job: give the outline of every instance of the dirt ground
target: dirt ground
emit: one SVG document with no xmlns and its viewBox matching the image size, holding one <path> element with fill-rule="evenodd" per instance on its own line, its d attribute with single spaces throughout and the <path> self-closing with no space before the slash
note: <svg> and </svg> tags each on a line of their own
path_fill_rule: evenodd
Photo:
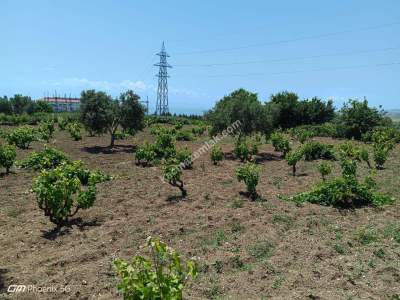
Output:
<svg viewBox="0 0 400 300">
<path fill-rule="evenodd" d="M 184 293 L 186 299 L 400 299 L 400 202 L 380 209 L 366 208 L 346 210 L 309 204 L 299 205 L 281 200 L 278 195 L 289 195 L 306 190 L 321 180 L 316 168 L 317 162 L 300 162 L 297 177 L 292 177 L 290 167 L 270 145 L 262 145 L 257 161 L 262 169 L 258 191 L 265 201 L 251 202 L 239 193 L 245 190 L 244 183 L 238 183 L 235 177 L 235 170 L 241 163 L 230 155 L 233 148 L 231 141 L 224 141 L 222 146 L 227 158 L 219 165 L 214 167 L 207 154 L 195 161 L 193 170 L 184 170 L 183 179 L 189 195 L 185 200 L 179 200 L 179 190 L 160 181 L 162 174 L 159 167 L 141 167 L 134 164 L 134 146 L 153 138 L 146 132 L 136 135 L 133 140 L 119 141 L 114 151 L 107 151 L 108 137 L 84 137 L 83 141 L 75 142 L 64 132 L 57 132 L 51 145 L 65 152 L 74 160 L 83 160 L 90 168 L 101 170 L 117 178 L 98 186 L 98 195 L 94 207 L 78 213 L 70 226 L 57 235 L 53 225 L 36 205 L 35 196 L 30 190 L 37 173 L 15 169 L 11 175 L 0 175 L 0 299 L 120 299 L 116 290 L 117 279 L 111 263 L 115 257 L 129 258 L 138 253 L 148 236 L 157 237 L 179 251 L 186 257 L 196 257 L 200 270 L 198 278 L 191 281 Z M 398 145 L 386 166 L 377 176 L 379 190 L 400 199 L 399 179 L 400 171 L 400 148 Z M 11 283 L 59 288 L 56 292 L 7 294 L 6 290 Z M 35 142 L 29 150 L 18 150 L 18 159 L 23 158 L 33 151 L 43 147 L 43 143 Z M 194 151 L 199 148 L 207 136 L 192 142 L 178 142 L 179 147 L 186 145 Z M 328 144 L 341 142 L 325 139 Z"/>
</svg>

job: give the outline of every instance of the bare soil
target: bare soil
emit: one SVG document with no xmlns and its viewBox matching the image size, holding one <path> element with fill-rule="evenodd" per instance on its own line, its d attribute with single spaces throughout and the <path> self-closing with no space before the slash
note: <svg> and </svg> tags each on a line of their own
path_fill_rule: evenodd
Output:
<svg viewBox="0 0 400 300">
<path fill-rule="evenodd" d="M 297 176 L 293 177 L 289 166 L 270 145 L 262 145 L 256 162 L 262 167 L 261 180 L 257 188 L 264 201 L 252 202 L 239 193 L 245 191 L 245 185 L 236 181 L 235 170 L 241 163 L 232 157 L 233 143 L 227 139 L 222 145 L 227 158 L 214 167 L 207 154 L 195 161 L 193 169 L 184 171 L 183 180 L 188 192 L 187 198 L 180 199 L 179 190 L 159 180 L 162 175 L 159 166 L 143 168 L 134 164 L 135 146 L 153 138 L 146 131 L 135 136 L 133 140 L 119 141 L 113 150 L 108 150 L 109 137 L 84 137 L 83 141 L 73 142 L 66 132 L 57 132 L 51 145 L 65 152 L 74 160 L 82 160 L 90 167 L 114 176 L 114 180 L 99 185 L 95 207 L 79 212 L 68 226 L 58 233 L 36 204 L 35 195 L 29 190 L 37 173 L 16 169 L 10 175 L 0 174 L 0 299 L 120 299 L 116 289 L 117 279 L 111 262 L 117 257 L 128 258 L 142 252 L 141 247 L 149 235 L 159 238 L 188 257 L 196 257 L 201 271 L 197 279 L 191 281 L 185 292 L 185 299 L 400 299 L 400 202 L 381 208 L 340 209 L 309 204 L 299 205 L 279 199 L 279 195 L 290 195 L 307 190 L 321 180 L 316 168 L 317 162 L 300 162 Z M 383 171 L 379 171 L 377 178 L 380 190 L 399 199 L 400 149 L 398 145 Z M 5 291 L 10 284 L 68 287 L 66 291 L 10 294 Z M 199 148 L 207 136 L 192 142 L 177 142 L 180 147 L 187 146 L 193 151 Z M 44 146 L 36 141 L 29 150 L 18 150 L 19 159 Z M 341 143 L 337 140 L 320 139 L 328 143 Z M 364 166 L 360 173 L 366 173 Z"/>
</svg>

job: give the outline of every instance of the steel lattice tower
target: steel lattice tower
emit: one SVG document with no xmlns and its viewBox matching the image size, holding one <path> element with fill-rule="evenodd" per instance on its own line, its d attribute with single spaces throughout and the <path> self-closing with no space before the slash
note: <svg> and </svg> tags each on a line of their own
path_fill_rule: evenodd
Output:
<svg viewBox="0 0 400 300">
<path fill-rule="evenodd" d="M 153 65 L 159 67 L 159 71 L 157 75 L 158 79 L 157 99 L 156 110 L 155 115 L 165 115 L 169 114 L 168 99 L 168 83 L 167 78 L 169 77 L 167 69 L 173 67 L 167 63 L 167 57 L 169 57 L 165 50 L 165 46 L 163 41 L 161 51 L 156 55 L 160 56 L 160 62 Z"/>
</svg>

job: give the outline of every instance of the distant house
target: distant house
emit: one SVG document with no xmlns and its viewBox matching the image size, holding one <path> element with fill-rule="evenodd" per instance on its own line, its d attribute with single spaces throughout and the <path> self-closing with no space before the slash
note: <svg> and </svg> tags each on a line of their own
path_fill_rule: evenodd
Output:
<svg viewBox="0 0 400 300">
<path fill-rule="evenodd" d="M 71 112 L 79 110 L 80 106 L 80 98 L 62 97 L 44 97 L 42 100 L 50 104 L 55 112 Z"/>
</svg>

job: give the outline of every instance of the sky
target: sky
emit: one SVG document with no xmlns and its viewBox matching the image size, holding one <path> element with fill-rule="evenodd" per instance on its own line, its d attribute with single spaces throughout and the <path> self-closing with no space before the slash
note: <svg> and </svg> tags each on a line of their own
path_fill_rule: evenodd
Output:
<svg viewBox="0 0 400 300">
<path fill-rule="evenodd" d="M 257 93 L 260 101 L 268 101 L 271 94 L 286 90 L 296 92 L 301 99 L 317 96 L 325 100 L 332 99 L 339 109 L 347 99 L 367 99 L 372 106 L 382 105 L 385 109 L 400 108 L 400 0 L 358 0 L 248 1 L 226 0 L 180 1 L 176 0 L 164 1 L 83 0 L 35 1 L 0 0 L 0 95 L 25 94 L 35 99 L 54 94 L 78 96 L 82 90 L 93 89 L 105 91 L 113 96 L 132 88 L 144 101 L 148 96 L 151 112 L 155 111 L 158 67 L 153 66 L 159 58 L 156 54 L 164 41 L 169 55 L 168 62 L 173 66 L 169 71 L 169 105 L 171 113 L 190 113 L 199 114 L 213 107 L 217 100 L 241 87 Z"/>
</svg>

